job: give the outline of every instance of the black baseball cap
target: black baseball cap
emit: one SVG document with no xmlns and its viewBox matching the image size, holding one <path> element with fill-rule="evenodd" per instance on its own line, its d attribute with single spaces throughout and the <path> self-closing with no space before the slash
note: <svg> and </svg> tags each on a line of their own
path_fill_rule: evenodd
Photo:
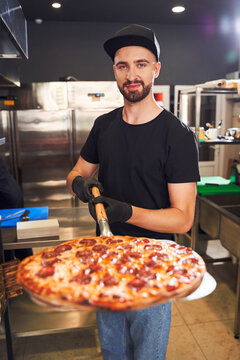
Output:
<svg viewBox="0 0 240 360">
<path fill-rule="evenodd" d="M 141 46 L 146 48 L 150 50 L 155 56 L 158 62 L 159 61 L 160 51 L 160 47 L 155 35 L 153 31 L 146 27 L 136 24 L 132 24 L 123 28 L 116 32 L 114 36 L 105 42 L 103 46 L 107 53 L 112 59 L 114 62 L 114 57 L 117 50 L 123 47 L 130 46 Z"/>
</svg>

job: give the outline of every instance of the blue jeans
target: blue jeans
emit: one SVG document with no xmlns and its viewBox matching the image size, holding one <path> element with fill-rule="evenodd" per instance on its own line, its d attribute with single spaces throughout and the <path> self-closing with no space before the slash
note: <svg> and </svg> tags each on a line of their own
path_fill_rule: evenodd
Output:
<svg viewBox="0 0 240 360">
<path fill-rule="evenodd" d="M 97 312 L 97 319 L 99 335 L 103 359 L 106 360 L 164 360 L 166 354 L 168 342 L 171 320 L 171 302 L 151 307 L 143 310 L 135 311 L 114 313 L 108 312 Z"/>
</svg>

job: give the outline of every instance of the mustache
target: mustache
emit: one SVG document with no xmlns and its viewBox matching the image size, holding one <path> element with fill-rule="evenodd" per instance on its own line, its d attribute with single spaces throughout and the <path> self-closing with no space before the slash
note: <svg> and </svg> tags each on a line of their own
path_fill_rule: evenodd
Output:
<svg viewBox="0 0 240 360">
<path fill-rule="evenodd" d="M 130 86 L 128 85 L 135 84 L 142 84 L 140 85 L 144 86 L 144 82 L 140 80 L 130 81 L 129 80 L 127 81 L 124 83 L 123 82 L 123 87 Z"/>
</svg>

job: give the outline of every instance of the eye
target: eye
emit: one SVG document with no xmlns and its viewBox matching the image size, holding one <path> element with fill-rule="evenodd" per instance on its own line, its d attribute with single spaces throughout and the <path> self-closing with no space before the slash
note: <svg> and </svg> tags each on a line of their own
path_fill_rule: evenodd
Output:
<svg viewBox="0 0 240 360">
<path fill-rule="evenodd" d="M 126 65 L 124 64 L 120 64 L 116 66 L 117 70 L 125 70 L 126 69 Z"/>
<path fill-rule="evenodd" d="M 140 69 L 142 69 L 146 67 L 148 65 L 144 62 L 141 62 L 137 64 L 137 68 Z"/>
</svg>

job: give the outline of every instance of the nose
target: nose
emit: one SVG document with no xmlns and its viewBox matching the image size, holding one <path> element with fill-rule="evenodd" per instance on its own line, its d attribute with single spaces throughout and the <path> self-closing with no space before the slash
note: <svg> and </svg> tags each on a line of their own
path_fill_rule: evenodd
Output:
<svg viewBox="0 0 240 360">
<path fill-rule="evenodd" d="M 135 79 L 137 75 L 136 71 L 136 67 L 134 66 L 129 66 L 128 68 L 127 75 L 127 79 L 130 81 Z"/>
</svg>

